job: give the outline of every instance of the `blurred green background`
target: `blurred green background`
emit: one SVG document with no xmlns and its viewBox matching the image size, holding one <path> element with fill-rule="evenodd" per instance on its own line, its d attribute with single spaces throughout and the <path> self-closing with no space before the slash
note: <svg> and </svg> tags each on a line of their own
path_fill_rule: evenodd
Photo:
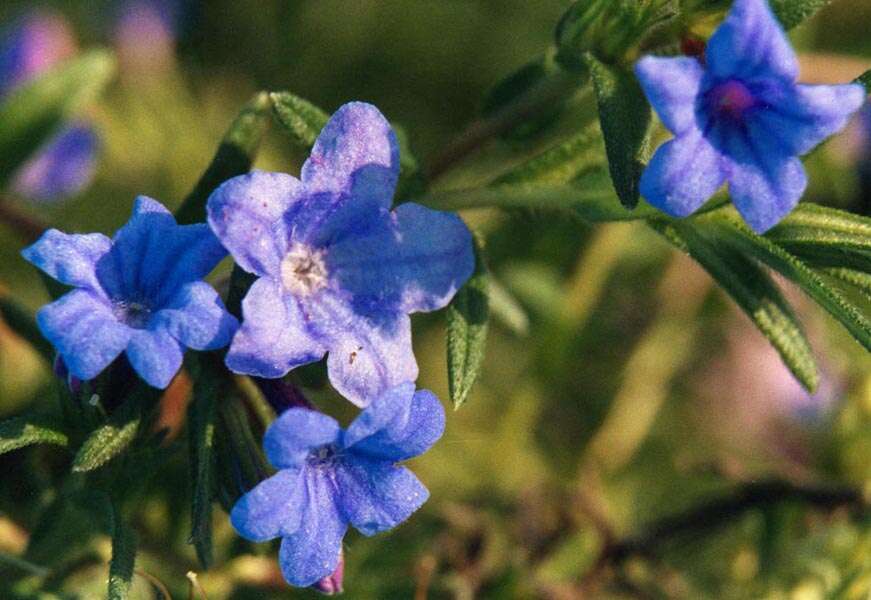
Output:
<svg viewBox="0 0 871 600">
<path fill-rule="evenodd" d="M 486 240 L 489 262 L 504 299 L 491 328 L 484 371 L 465 408 L 450 413 L 443 441 L 412 466 L 431 491 L 431 500 L 409 522 L 388 534 L 369 539 L 352 533 L 345 539 L 347 597 L 355 598 L 871 598 L 871 528 L 868 518 L 790 500 L 741 510 L 720 527 L 705 526 L 657 543 L 650 554 L 602 564 L 596 559 L 607 544 L 648 530 L 652 523 L 755 481 L 775 479 L 801 485 L 843 485 L 871 493 L 871 359 L 818 308 L 794 294 L 825 373 L 825 385 L 814 398 L 802 392 L 761 336 L 700 269 L 640 224 L 589 226 L 545 213 L 478 211 L 462 215 Z M 121 50 L 118 78 L 88 114 L 103 140 L 96 180 L 83 194 L 61 203 L 41 207 L 13 197 L 17 206 L 66 231 L 113 231 L 127 219 L 135 195 L 147 194 L 175 208 L 197 180 L 238 109 L 257 89 L 289 90 L 330 111 L 349 100 L 371 101 L 404 130 L 423 164 L 478 115 L 488 88 L 547 49 L 567 2 L 507 0 L 221 0 L 183 5 L 171 46 L 126 47 L 113 31 L 116 2 L 45 2 L 71 20 L 81 47 L 104 46 Z M 141 540 L 135 598 L 158 597 L 146 579 L 157 578 L 178 598 L 189 597 L 187 571 L 195 571 L 208 599 L 316 597 L 284 585 L 275 566 L 276 545 L 251 545 L 235 536 L 223 512 L 215 511 L 216 565 L 202 572 L 187 541 L 189 493 L 184 447 L 151 482 L 135 524 Z M 9 578 L 23 575 L 14 562 L 67 463 L 63 451 L 33 448 L 0 457 L 0 573 Z M 845 82 L 871 66 L 871 4 L 866 0 L 838 0 L 794 33 L 806 80 Z M 861 212 L 869 201 L 856 174 L 863 155 L 861 132 L 855 127 L 812 156 L 812 200 Z M 0 324 L 0 418 L 45 400 L 51 367 Z M 415 343 L 423 386 L 447 400 L 443 314 L 415 316 Z M 20 257 L 17 233 L 0 224 L 0 287 L 35 310 L 47 297 L 35 272 Z M 54 589 L 91 599 L 104 593 L 109 540 L 98 536 L 78 561 L 58 568 Z M 255 166 L 297 174 L 302 158 L 276 128 L 269 136 Z M 34 3 L 7 0 L 0 8 L 0 22 L 8 23 Z M 450 179 L 450 186 L 474 179 L 474 166 Z M 348 408 L 329 398 L 324 406 L 348 417 Z"/>
</svg>

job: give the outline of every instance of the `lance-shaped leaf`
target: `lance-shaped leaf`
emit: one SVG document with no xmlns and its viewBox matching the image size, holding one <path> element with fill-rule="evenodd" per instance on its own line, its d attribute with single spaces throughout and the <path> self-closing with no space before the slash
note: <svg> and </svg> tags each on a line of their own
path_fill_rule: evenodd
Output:
<svg viewBox="0 0 871 600">
<path fill-rule="evenodd" d="M 793 311 L 770 276 L 752 260 L 729 246 L 720 244 L 705 237 L 689 223 L 675 222 L 667 226 L 661 222 L 654 225 L 657 230 L 669 229 L 665 237 L 690 254 L 750 318 L 778 352 L 784 363 L 803 386 L 810 391 L 814 391 L 818 383 L 818 372 L 811 348 Z"/>
<path fill-rule="evenodd" d="M 270 94 L 273 106 L 274 114 L 283 127 L 283 129 L 301 149 L 307 150 L 312 147 L 318 135 L 329 119 L 329 115 L 318 107 L 306 100 L 288 92 L 275 92 Z"/>
<path fill-rule="evenodd" d="M 205 570 L 210 567 L 212 560 L 212 524 L 211 526 L 215 459 L 214 455 L 216 408 L 218 400 L 219 383 L 225 380 L 226 376 L 214 374 L 214 355 L 193 355 L 190 359 L 190 370 L 194 383 L 193 399 L 188 410 L 188 426 L 191 480 L 192 488 L 191 531 L 189 541 L 195 547 L 198 559 Z"/>
<path fill-rule="evenodd" d="M 770 5 L 772 10 L 785 29 L 789 30 L 797 26 L 812 16 L 818 11 L 831 3 L 831 0 L 770 0 Z"/>
<path fill-rule="evenodd" d="M 864 272 L 841 267 L 826 268 L 822 271 L 825 275 L 831 278 L 847 284 L 860 292 L 866 298 L 871 302 L 871 274 Z"/>
<path fill-rule="evenodd" d="M 489 274 L 483 259 L 481 245 L 477 239 L 475 245 L 476 263 L 475 270 L 472 276 L 458 292 L 447 308 L 447 356 L 449 392 L 455 408 L 459 408 L 466 400 L 471 389 L 479 374 L 484 357 L 489 319 Z"/>
<path fill-rule="evenodd" d="M 65 119 L 96 98 L 110 80 L 114 72 L 115 62 L 111 54 L 102 50 L 93 50 L 75 59 L 65 62 L 45 75 L 14 90 L 0 105 L 0 185 L 5 184 L 17 168 L 51 136 Z"/>
<path fill-rule="evenodd" d="M 108 584 L 108 600 L 127 600 L 132 582 L 134 571 L 136 551 L 136 538 L 135 533 L 123 519 L 117 506 L 113 504 L 112 509 L 112 556 L 110 564 Z"/>
<path fill-rule="evenodd" d="M 141 383 L 122 404 L 112 413 L 107 422 L 91 433 L 79 449 L 73 461 L 72 470 L 76 472 L 86 472 L 101 467 L 126 449 L 134 440 L 144 416 L 145 408 L 157 399 L 160 392 Z"/>
<path fill-rule="evenodd" d="M 825 281 L 817 273 L 801 260 L 768 238 L 755 234 L 746 227 L 734 211 L 723 211 L 704 219 L 697 220 L 715 237 L 716 243 L 724 243 L 769 266 L 797 284 L 813 299 L 843 325 L 860 344 L 871 351 L 871 322 L 864 310 L 857 306 L 836 288 Z"/>
<path fill-rule="evenodd" d="M 871 219 L 843 211 L 808 203 L 802 203 L 786 218 L 778 225 L 767 233 L 766 237 L 814 266 L 833 267 L 848 267 L 871 273 Z"/>
<path fill-rule="evenodd" d="M 615 190 L 622 204 L 631 209 L 637 205 L 639 198 L 639 181 L 644 168 L 648 152 L 651 118 L 651 109 L 634 74 L 627 69 L 602 63 L 590 54 L 586 56 L 597 98 L 602 133 L 604 137 L 610 172 Z"/>
<path fill-rule="evenodd" d="M 70 443 L 67 434 L 62 430 L 60 421 L 51 416 L 39 414 L 17 416 L 0 422 L 0 455 L 13 450 L 36 444 L 49 444 L 65 447 Z"/>
<path fill-rule="evenodd" d="M 249 171 L 270 121 L 270 111 L 272 104 L 268 93 L 260 92 L 252 98 L 235 119 L 225 134 L 213 159 L 191 193 L 185 199 L 176 213 L 176 219 L 181 224 L 200 223 L 206 219 L 205 204 L 211 192 L 226 180 Z"/>
<path fill-rule="evenodd" d="M 54 362 L 55 351 L 39 330 L 32 314 L 7 296 L 0 294 L 0 315 L 11 330 L 27 342 L 50 364 Z"/>
</svg>

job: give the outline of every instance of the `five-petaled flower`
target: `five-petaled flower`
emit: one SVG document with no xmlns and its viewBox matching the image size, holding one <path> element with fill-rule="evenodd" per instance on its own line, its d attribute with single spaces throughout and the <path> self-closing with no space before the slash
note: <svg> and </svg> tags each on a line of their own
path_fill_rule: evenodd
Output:
<svg viewBox="0 0 871 600">
<path fill-rule="evenodd" d="M 52 228 L 22 253 L 27 260 L 58 281 L 75 288 L 37 313 L 38 327 L 56 349 L 71 374 L 82 380 L 92 379 L 124 351 L 132 367 L 151 386 L 165 388 L 181 366 L 184 346 L 199 350 L 211 350 L 226 346 L 238 325 L 236 319 L 228 313 L 215 290 L 201 279 L 227 254 L 206 224 L 179 226 L 171 214 L 156 200 L 141 196 L 136 201 L 132 217 L 111 239 L 101 234 L 66 234 Z"/>
<path fill-rule="evenodd" d="M 264 448 L 269 461 L 280 471 L 259 484 L 241 498 L 231 511 L 231 523 L 242 536 L 255 542 L 282 537 L 279 560 L 285 579 L 295 586 L 309 586 L 334 572 L 340 560 L 341 543 L 349 524 L 368 536 L 391 529 L 405 520 L 426 501 L 429 493 L 412 472 L 396 463 L 422 454 L 440 438 L 444 430 L 445 416 L 439 400 L 428 390 L 415 391 L 414 383 L 405 383 L 392 388 L 376 399 L 344 430 L 329 416 L 303 408 L 287 409 L 268 429 L 264 438 Z"/>
<path fill-rule="evenodd" d="M 843 128 L 849 118 L 864 102 L 865 92 L 861 85 L 797 85 L 798 67 L 796 57 L 781 26 L 763 0 L 736 0 L 728 17 L 708 42 L 704 62 L 690 57 L 668 58 L 646 57 L 636 64 L 636 73 L 647 96 L 666 127 L 674 133 L 676 137 L 659 148 L 641 178 L 640 191 L 650 203 L 673 216 L 684 217 L 695 211 L 727 181 L 733 202 L 749 226 L 760 234 L 773 226 L 794 208 L 807 186 L 807 177 L 798 156 L 805 154 L 829 136 Z"/>
<path fill-rule="evenodd" d="M 282 173 L 255 172 L 226 181 L 208 200 L 208 221 L 241 269 L 258 276 L 243 302 L 243 322 L 232 343 L 225 362 L 232 371 L 269 378 L 279 377 L 299 365 L 319 360 L 328 352 L 327 367 L 334 388 L 361 407 L 394 385 L 417 378 L 417 367 L 412 350 L 409 313 L 443 308 L 473 271 L 474 259 L 470 232 L 459 217 L 407 202 L 391 212 L 390 207 L 399 172 L 399 151 L 396 137 L 387 121 L 373 105 L 357 102 L 343 105 L 324 127 L 303 167 L 300 180 Z"/>
</svg>

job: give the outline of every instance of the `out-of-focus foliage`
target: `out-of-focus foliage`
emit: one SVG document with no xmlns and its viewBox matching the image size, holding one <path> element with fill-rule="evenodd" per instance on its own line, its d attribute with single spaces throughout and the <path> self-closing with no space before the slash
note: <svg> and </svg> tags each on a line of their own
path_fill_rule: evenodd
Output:
<svg viewBox="0 0 871 600">
<path fill-rule="evenodd" d="M 626 69 L 639 30 L 654 29 L 647 45 L 656 46 L 660 20 L 677 10 L 688 33 L 704 33 L 728 7 L 724 2 L 642 2 L 621 16 L 619 36 L 583 37 L 583 26 L 603 30 L 596 12 L 585 26 L 574 9 L 553 32 L 569 3 L 556 0 L 378 0 L 230 1 L 180 3 L 170 35 L 123 38 L 119 1 L 49 2 L 71 19 L 84 47 L 115 48 L 118 75 L 85 111 L 104 143 L 96 181 L 85 193 L 59 205 L 37 207 L 5 194 L 0 201 L 65 230 L 113 232 L 126 218 L 136 194 L 148 194 L 175 208 L 210 191 L 200 179 L 211 163 L 215 182 L 248 168 L 246 155 L 260 144 L 254 167 L 296 173 L 326 114 L 348 99 L 370 100 L 404 131 L 400 201 L 420 199 L 461 213 L 483 241 L 488 274 L 475 278 L 449 312 L 414 318 L 420 385 L 465 406 L 449 415 L 445 438 L 412 466 L 432 495 L 419 514 L 389 535 L 345 538 L 346 590 L 351 598 L 867 598 L 871 590 L 871 530 L 865 501 L 849 494 L 871 494 L 871 359 L 864 348 L 798 288 L 808 291 L 867 345 L 871 335 L 856 305 L 869 302 L 867 226 L 830 212 L 799 211 L 760 243 L 715 209 L 690 233 L 630 221 L 590 226 L 591 222 L 653 215 L 643 202 L 631 215 L 618 204 L 608 173 L 625 181 L 618 193 L 628 206 L 637 199 L 635 161 L 643 159 L 643 130 L 604 152 L 601 133 L 619 121 L 623 106 L 608 108 L 601 93 Z M 289 589 L 280 578 L 274 544 L 251 545 L 232 532 L 225 511 L 239 493 L 238 480 L 225 479 L 234 455 L 251 459 L 234 467 L 246 483 L 264 475 L 257 448 L 271 411 L 255 390 L 240 384 L 229 398 L 180 376 L 149 415 L 156 401 L 133 394 L 121 407 L 103 405 L 100 390 L 88 390 L 74 417 L 48 357 L 26 317 L 49 297 L 39 278 L 18 255 L 22 230 L 0 224 L 0 417 L 28 414 L 0 428 L 0 598 L 93 598 L 110 589 L 133 598 L 199 597 L 236 599 L 316 597 L 314 592 Z M 847 82 L 871 65 L 870 6 L 863 0 L 836 0 L 793 32 L 805 81 Z M 817 151 L 807 162 L 811 184 L 805 200 L 870 216 L 871 190 L 858 174 L 871 163 L 871 143 L 856 126 Z M 482 113 L 497 116 L 523 94 L 557 97 L 545 117 L 505 131 L 459 167 L 444 170 L 424 194 L 421 181 L 445 162 L 443 148 Z M 323 385 L 324 376 L 315 366 L 299 375 L 320 405 L 349 420 L 352 410 Z M 592 49 L 611 63 L 597 75 L 601 126 L 583 55 Z M 781 1 L 781 18 L 799 21 L 826 3 Z M 225 266 L 212 276 L 217 288 L 236 290 L 245 284 Z M 108 53 L 84 53 L 74 67 L 108 69 Z M 13 0 L 0 6 L 0 22 L 8 23 L 31 3 Z M 468 345 L 448 350 L 445 328 L 458 330 Z M 206 357 L 185 365 L 193 379 L 210 367 Z M 710 501 L 721 519 L 691 518 Z M 817 392 L 807 394 L 779 359 L 778 350 L 797 377 Z M 247 134 L 223 136 L 236 117 Z M 822 218 L 830 236 L 806 235 Z M 59 422 L 89 424 L 69 436 Z M 85 489 L 84 481 L 114 483 L 107 489 Z M 787 487 L 752 487 L 758 481 L 786 482 Z M 489 319 L 478 295 L 489 291 Z M 569 206 L 580 220 L 554 210 Z"/>
</svg>

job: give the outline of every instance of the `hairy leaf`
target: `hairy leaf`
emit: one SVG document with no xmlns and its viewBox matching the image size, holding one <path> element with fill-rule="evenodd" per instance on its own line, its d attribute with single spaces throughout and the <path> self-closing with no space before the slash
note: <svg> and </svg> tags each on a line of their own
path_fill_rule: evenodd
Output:
<svg viewBox="0 0 871 600">
<path fill-rule="evenodd" d="M 266 92 L 260 92 L 253 97 L 235 119 L 225 134 L 213 159 L 190 194 L 185 199 L 176 213 L 176 219 L 181 224 L 195 223 L 204 221 L 206 217 L 206 202 L 210 194 L 223 182 L 235 176 L 246 173 L 250 170 L 262 139 L 268 127 L 271 104 L 269 96 Z"/>
<path fill-rule="evenodd" d="M 211 356 L 194 355 L 191 359 L 191 374 L 194 380 L 194 388 L 193 399 L 188 410 L 188 427 L 191 477 L 192 488 L 191 531 L 189 541 L 195 547 L 198 559 L 205 570 L 212 564 L 212 496 L 214 480 L 214 443 L 216 411 L 219 383 L 223 378 L 210 373 L 208 362 Z"/>
<path fill-rule="evenodd" d="M 667 238 L 674 242 L 674 237 L 679 238 L 683 247 L 735 301 L 768 339 L 780 355 L 784 363 L 804 387 L 813 392 L 818 384 L 818 372 L 811 348 L 793 311 L 770 276 L 753 261 L 731 247 L 717 243 L 701 234 L 689 223 L 676 222 L 672 225 L 658 225 L 659 229 L 666 226 L 671 229 Z"/>
<path fill-rule="evenodd" d="M 147 404 L 157 399 L 158 391 L 143 384 L 134 391 L 109 418 L 107 422 L 91 433 L 79 449 L 73 461 L 72 470 L 76 472 L 86 472 L 99 468 L 114 458 L 128 447 L 136 436 Z"/>
<path fill-rule="evenodd" d="M 871 322 L 864 312 L 839 291 L 827 283 L 803 261 L 769 239 L 755 234 L 746 227 L 733 212 L 725 211 L 705 219 L 710 230 L 719 242 L 726 243 L 769 266 L 797 284 L 812 298 L 844 326 L 863 347 L 871 351 Z"/>
<path fill-rule="evenodd" d="M 651 108 L 634 74 L 630 70 L 604 64 L 588 53 L 586 58 L 596 92 L 602 133 L 604 137 L 610 172 L 616 193 L 623 205 L 631 209 L 639 203 L 639 182 L 649 150 L 649 142 L 651 118 Z"/>
<path fill-rule="evenodd" d="M 770 5 L 773 11 L 785 29 L 789 30 L 797 26 L 814 15 L 818 11 L 831 3 L 831 0 L 770 0 Z"/>
<path fill-rule="evenodd" d="M 489 319 L 489 274 L 483 259 L 481 245 L 476 241 L 476 265 L 474 274 L 459 291 L 447 308 L 447 355 L 449 392 L 455 408 L 459 408 L 466 400 L 471 389 L 479 374 L 484 357 Z"/>
<path fill-rule="evenodd" d="M 136 549 L 136 538 L 135 533 L 123 520 L 117 507 L 113 507 L 112 556 L 110 564 L 108 584 L 108 600 L 124 600 L 128 598 L 134 572 Z"/>
<path fill-rule="evenodd" d="M 70 443 L 67 434 L 62 431 L 59 422 L 55 419 L 46 415 L 35 414 L 16 417 L 0 422 L 0 455 L 13 450 L 36 444 L 51 444 L 65 447 Z"/>
<path fill-rule="evenodd" d="M 269 95 L 271 99 L 274 113 L 279 122 L 283 125 L 283 129 L 301 149 L 308 150 L 312 147 L 318 135 L 329 119 L 329 115 L 318 107 L 306 100 L 288 92 L 274 92 Z"/>
<path fill-rule="evenodd" d="M 6 183 L 17 168 L 39 148 L 58 128 L 66 118 L 92 101 L 99 95 L 114 74 L 115 62 L 111 54 L 103 50 L 92 50 L 75 59 L 65 62 L 45 75 L 14 90 L 0 105 L 0 185 Z"/>
</svg>

